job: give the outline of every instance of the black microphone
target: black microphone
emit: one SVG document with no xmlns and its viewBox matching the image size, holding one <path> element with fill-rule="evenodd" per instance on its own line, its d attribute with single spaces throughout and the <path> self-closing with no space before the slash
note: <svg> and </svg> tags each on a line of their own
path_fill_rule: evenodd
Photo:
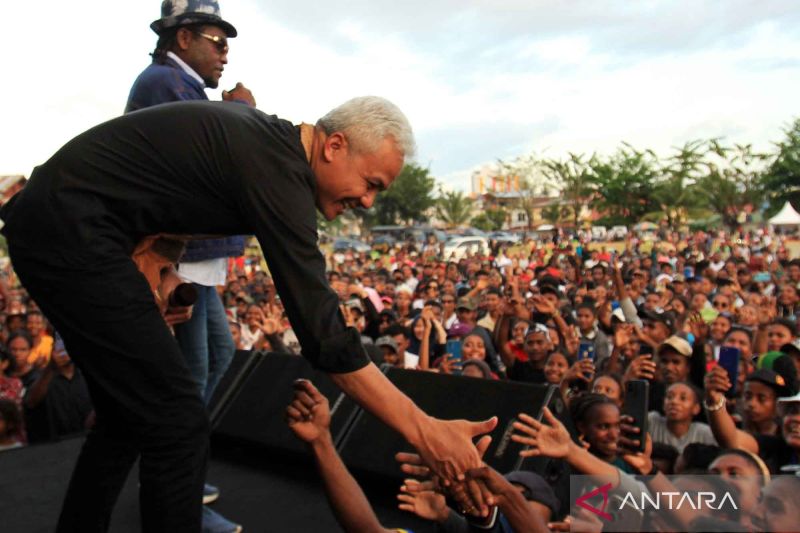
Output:
<svg viewBox="0 0 800 533">
<path fill-rule="evenodd" d="M 170 307 L 187 307 L 192 305 L 197 301 L 198 295 L 197 289 L 195 287 L 192 283 L 181 283 L 175 287 L 169 296 L 168 301 Z"/>
</svg>

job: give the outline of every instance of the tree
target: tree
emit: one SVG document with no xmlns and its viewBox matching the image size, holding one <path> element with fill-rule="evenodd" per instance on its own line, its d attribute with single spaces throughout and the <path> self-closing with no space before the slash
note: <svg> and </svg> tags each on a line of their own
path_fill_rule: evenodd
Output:
<svg viewBox="0 0 800 533">
<path fill-rule="evenodd" d="M 548 160 L 543 162 L 543 169 L 544 175 L 559 187 L 562 195 L 571 208 L 574 227 L 578 229 L 580 222 L 580 213 L 582 206 L 594 192 L 591 177 L 591 170 L 583 154 L 569 153 L 569 157 L 565 160 Z"/>
<path fill-rule="evenodd" d="M 445 222 L 449 228 L 454 228 L 464 224 L 470 219 L 470 213 L 471 201 L 460 191 L 450 191 L 444 192 L 440 190 L 440 195 L 436 202 L 436 210 L 437 216 Z"/>
<path fill-rule="evenodd" d="M 489 209 L 472 218 L 471 225 L 484 231 L 497 231 L 502 229 L 509 214 L 503 208 L 495 208 L 493 209 Z"/>
<path fill-rule="evenodd" d="M 416 222 L 424 222 L 427 218 L 425 212 L 435 204 L 435 200 L 432 194 L 435 186 L 435 179 L 431 177 L 428 169 L 412 163 L 407 163 L 387 191 L 377 195 L 375 202 L 370 214 L 365 218 L 373 218 L 377 224 L 390 224 Z"/>
<path fill-rule="evenodd" d="M 709 142 L 708 155 L 716 156 L 716 160 L 707 161 L 707 174 L 698 180 L 696 191 L 707 203 L 709 208 L 720 216 L 724 224 L 732 230 L 741 224 L 743 214 L 758 207 L 763 197 L 762 174 L 767 154 L 754 152 L 751 144 L 742 145 L 736 144 L 730 147 L 723 146 L 715 139 Z"/>
<path fill-rule="evenodd" d="M 675 229 L 688 219 L 690 209 L 700 207 L 700 198 L 694 192 L 694 186 L 704 174 L 707 148 L 707 140 L 694 140 L 686 143 L 662 164 L 651 197 L 657 210 L 648 214 L 649 218 L 666 219 L 670 227 Z"/>
<path fill-rule="evenodd" d="M 656 181 L 659 175 L 659 163 L 656 154 L 651 150 L 638 151 L 626 143 L 613 155 L 605 160 L 594 155 L 588 162 L 591 173 L 591 180 L 597 192 L 596 206 L 605 213 L 605 219 L 614 224 L 634 225 L 646 214 L 657 209 L 652 197 Z"/>
<path fill-rule="evenodd" d="M 762 182 L 767 198 L 770 203 L 769 213 L 773 214 L 779 210 L 786 201 L 790 201 L 796 209 L 800 209 L 800 118 L 797 118 L 791 126 L 784 130 L 785 138 L 776 144 L 777 152 L 762 178 Z"/>
</svg>

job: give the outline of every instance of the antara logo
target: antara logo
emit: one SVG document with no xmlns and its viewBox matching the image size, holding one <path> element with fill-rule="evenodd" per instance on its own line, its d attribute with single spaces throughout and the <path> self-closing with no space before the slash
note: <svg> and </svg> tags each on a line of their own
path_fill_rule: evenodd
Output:
<svg viewBox="0 0 800 533">
<path fill-rule="evenodd" d="M 627 491 L 619 504 L 619 508 L 610 511 L 622 510 L 627 507 L 641 511 L 666 509 L 673 510 L 688 508 L 695 510 L 722 510 L 727 504 L 729 509 L 734 509 L 738 510 L 738 506 L 729 492 L 725 492 L 720 499 L 714 492 L 658 492 L 652 495 L 646 491 L 639 493 L 639 500 L 631 493 Z M 613 487 L 612 483 L 608 483 L 584 494 L 576 500 L 576 505 L 591 512 L 607 521 L 613 521 L 613 516 L 606 511 L 609 503 L 609 492 Z M 601 494 L 604 501 L 599 509 L 587 501 Z"/>
<path fill-rule="evenodd" d="M 654 498 L 644 490 L 638 503 L 631 493 L 627 493 L 620 504 L 621 509 L 627 504 L 636 509 L 642 510 L 653 509 L 658 510 L 662 508 L 672 510 L 678 510 L 684 508 L 690 508 L 694 510 L 721 510 L 727 502 L 731 509 L 739 509 L 729 492 L 725 492 L 719 500 L 716 493 L 700 491 L 695 493 L 683 492 L 656 492 Z"/>
</svg>

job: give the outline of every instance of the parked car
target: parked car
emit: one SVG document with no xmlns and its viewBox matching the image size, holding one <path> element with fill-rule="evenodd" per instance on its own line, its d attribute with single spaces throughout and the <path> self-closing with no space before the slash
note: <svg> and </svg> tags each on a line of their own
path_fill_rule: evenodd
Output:
<svg viewBox="0 0 800 533">
<path fill-rule="evenodd" d="M 496 231 L 488 234 L 488 238 L 497 242 L 505 244 L 515 244 L 521 241 L 521 237 L 519 234 L 515 234 L 503 231 Z"/>
<path fill-rule="evenodd" d="M 372 240 L 372 248 L 382 253 L 386 253 L 392 248 L 394 247 L 397 241 L 392 235 L 386 234 L 382 234 L 384 235 L 379 235 Z"/>
<path fill-rule="evenodd" d="M 446 261 L 452 259 L 457 261 L 467 256 L 467 254 L 474 254 L 488 255 L 489 251 L 489 242 L 485 237 L 475 236 L 457 237 L 450 240 L 445 243 L 443 255 Z"/>
<path fill-rule="evenodd" d="M 606 240 L 607 236 L 607 228 L 604 226 L 591 226 L 591 232 L 592 240 L 597 241 L 602 241 Z"/>
<path fill-rule="evenodd" d="M 616 225 L 609 230 L 607 234 L 607 239 L 610 241 L 621 241 L 625 239 L 628 234 L 628 230 L 626 226 L 620 225 Z"/>
<path fill-rule="evenodd" d="M 333 251 L 338 252 L 353 251 L 359 253 L 367 253 L 371 251 L 371 247 L 365 243 L 354 239 L 342 238 L 337 238 L 333 244 Z"/>
</svg>

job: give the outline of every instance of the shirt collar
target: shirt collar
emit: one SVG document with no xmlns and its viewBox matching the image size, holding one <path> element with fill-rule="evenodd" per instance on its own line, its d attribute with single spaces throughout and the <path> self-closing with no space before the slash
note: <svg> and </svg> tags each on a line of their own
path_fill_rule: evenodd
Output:
<svg viewBox="0 0 800 533">
<path fill-rule="evenodd" d="M 205 88 L 205 83 L 203 79 L 198 75 L 194 69 L 193 69 L 186 63 L 174 53 L 171 51 L 167 51 L 167 56 L 173 60 L 188 74 L 195 79 Z"/>
</svg>

